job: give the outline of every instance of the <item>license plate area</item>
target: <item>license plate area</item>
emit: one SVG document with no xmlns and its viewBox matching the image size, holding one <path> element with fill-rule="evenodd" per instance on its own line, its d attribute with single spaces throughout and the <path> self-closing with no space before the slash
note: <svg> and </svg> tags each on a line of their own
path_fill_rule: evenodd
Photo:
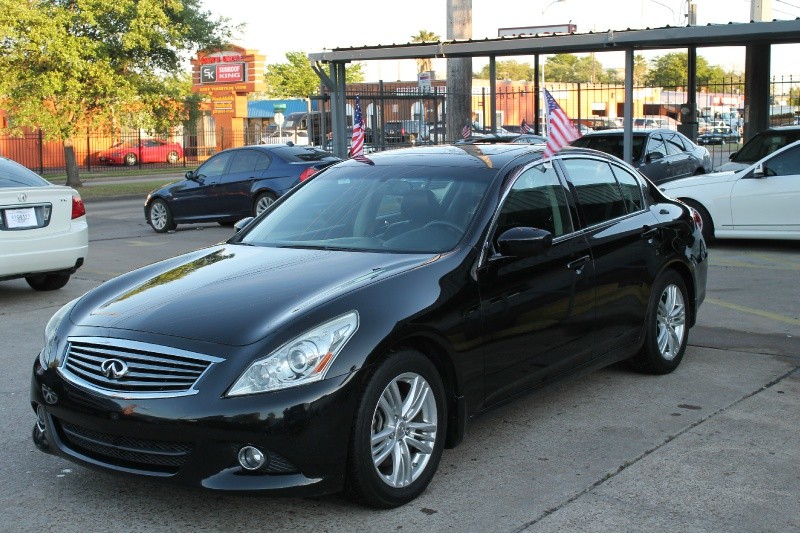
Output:
<svg viewBox="0 0 800 533">
<path fill-rule="evenodd" d="M 45 227 L 50 223 L 51 204 L 44 204 L 42 205 L 12 207 L 8 207 L 0 209 L 0 229 L 10 231 L 25 230 Z"/>
</svg>

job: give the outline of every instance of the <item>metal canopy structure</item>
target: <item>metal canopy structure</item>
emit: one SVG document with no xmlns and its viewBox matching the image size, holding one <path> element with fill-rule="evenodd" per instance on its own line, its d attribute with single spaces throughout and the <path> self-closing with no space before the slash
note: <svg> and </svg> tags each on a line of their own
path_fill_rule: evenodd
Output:
<svg viewBox="0 0 800 533">
<path fill-rule="evenodd" d="M 309 54 L 309 58 L 317 73 L 333 95 L 333 120 L 334 136 L 340 140 L 335 149 L 345 154 L 344 115 L 345 65 L 350 62 L 429 58 L 489 57 L 490 72 L 494 72 L 495 57 L 535 55 L 536 88 L 538 92 L 539 68 L 539 55 L 546 54 L 625 51 L 625 148 L 624 159 L 631 161 L 633 78 L 633 59 L 635 51 L 683 48 L 688 49 L 688 66 L 689 122 L 696 121 L 696 48 L 701 47 L 744 46 L 746 50 L 745 73 L 745 138 L 766 127 L 769 119 L 769 69 L 771 54 L 771 45 L 800 43 L 800 19 L 781 21 L 719 24 L 714 25 L 617 30 L 583 33 L 522 36 L 475 40 L 457 40 L 426 43 L 414 43 L 341 48 Z M 495 98 L 495 79 L 490 81 L 491 101 Z M 324 72 L 323 65 L 329 65 L 330 76 Z"/>
</svg>

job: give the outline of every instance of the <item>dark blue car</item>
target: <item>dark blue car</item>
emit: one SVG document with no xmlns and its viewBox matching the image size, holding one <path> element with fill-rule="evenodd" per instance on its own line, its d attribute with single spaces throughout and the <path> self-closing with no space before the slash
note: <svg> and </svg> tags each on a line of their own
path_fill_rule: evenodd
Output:
<svg viewBox="0 0 800 533">
<path fill-rule="evenodd" d="M 217 222 L 223 225 L 231 225 L 242 218 L 258 215 L 293 186 L 341 159 L 316 147 L 282 144 L 249 146 L 225 150 L 211 157 L 196 170 L 187 172 L 184 180 L 164 186 L 150 193 L 146 199 L 144 209 L 146 221 L 159 233 L 174 230 L 177 224 L 208 222 Z"/>
</svg>

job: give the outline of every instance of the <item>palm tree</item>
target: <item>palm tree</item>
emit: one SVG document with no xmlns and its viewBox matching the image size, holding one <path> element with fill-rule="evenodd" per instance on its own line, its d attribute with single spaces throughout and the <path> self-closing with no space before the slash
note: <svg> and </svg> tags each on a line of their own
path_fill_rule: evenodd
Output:
<svg viewBox="0 0 800 533">
<path fill-rule="evenodd" d="M 411 37 L 411 42 L 419 43 L 430 42 L 437 42 L 441 40 L 441 37 L 434 33 L 426 30 L 420 30 L 418 34 Z M 432 70 L 432 62 L 430 58 L 420 58 L 416 60 L 418 71 L 418 73 Z"/>
</svg>

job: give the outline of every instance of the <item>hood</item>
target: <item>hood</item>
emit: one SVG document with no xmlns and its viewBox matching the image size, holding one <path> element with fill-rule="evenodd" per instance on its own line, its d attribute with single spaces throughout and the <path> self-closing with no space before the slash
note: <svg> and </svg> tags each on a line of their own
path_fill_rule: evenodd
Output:
<svg viewBox="0 0 800 533">
<path fill-rule="evenodd" d="M 377 280 L 424 264 L 438 256 L 259 247 L 225 244 L 184 255 L 137 270 L 106 282 L 83 297 L 71 312 L 70 319 L 75 325 L 132 330 L 193 339 L 225 345 L 247 345 L 264 338 L 279 325 L 308 311 L 311 306 L 318 305 Z"/>
<path fill-rule="evenodd" d="M 738 171 L 747 168 L 754 163 L 740 163 L 730 161 L 732 162 L 727 162 L 717 167 L 717 171 Z"/>
<path fill-rule="evenodd" d="M 672 191 L 686 187 L 697 187 L 705 185 L 711 185 L 730 181 L 736 178 L 737 174 L 731 170 L 727 172 L 714 172 L 705 174 L 701 174 L 689 177 L 674 180 L 664 183 L 658 185 L 658 188 L 668 194 Z"/>
</svg>

